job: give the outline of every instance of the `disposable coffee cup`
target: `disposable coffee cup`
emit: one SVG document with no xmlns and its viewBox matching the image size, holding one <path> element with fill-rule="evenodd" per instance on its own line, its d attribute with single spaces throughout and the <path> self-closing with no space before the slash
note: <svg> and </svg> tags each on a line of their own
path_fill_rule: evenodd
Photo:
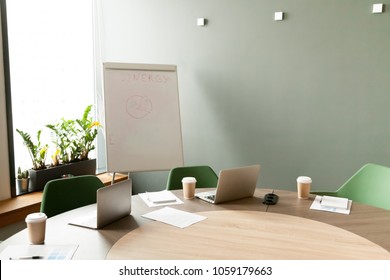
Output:
<svg viewBox="0 0 390 280">
<path fill-rule="evenodd" d="M 192 199 L 195 197 L 196 179 L 197 178 L 191 177 L 185 177 L 182 179 L 183 195 L 184 199 Z"/>
<path fill-rule="evenodd" d="M 301 199 L 307 199 L 309 198 L 312 180 L 310 177 L 304 176 L 299 176 L 297 179 L 297 188 L 298 198 Z"/>
<path fill-rule="evenodd" d="M 27 225 L 27 229 L 30 243 L 33 244 L 43 244 L 45 240 L 45 236 L 46 224 L 47 217 L 46 214 L 42 213 L 34 213 L 27 215 L 27 216 L 25 220 Z"/>
</svg>

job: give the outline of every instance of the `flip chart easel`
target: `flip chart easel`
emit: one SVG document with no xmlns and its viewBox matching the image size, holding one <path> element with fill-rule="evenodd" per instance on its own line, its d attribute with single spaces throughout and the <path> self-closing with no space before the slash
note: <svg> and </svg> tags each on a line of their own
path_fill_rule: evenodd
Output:
<svg viewBox="0 0 390 280">
<path fill-rule="evenodd" d="M 183 165 L 183 155 L 177 73 L 176 66 L 169 65 L 136 64 L 122 63 L 103 63 L 104 89 L 105 125 L 104 123 L 107 158 L 107 168 L 109 172 L 128 172 L 147 171 L 168 170 L 174 167 Z"/>
</svg>

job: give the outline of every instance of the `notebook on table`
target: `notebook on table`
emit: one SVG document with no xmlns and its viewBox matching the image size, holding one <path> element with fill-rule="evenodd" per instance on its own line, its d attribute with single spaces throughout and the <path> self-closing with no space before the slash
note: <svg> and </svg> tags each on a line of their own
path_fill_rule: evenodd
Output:
<svg viewBox="0 0 390 280">
<path fill-rule="evenodd" d="M 253 165 L 249 166 L 235 168 L 220 170 L 217 186 L 215 190 L 211 191 L 196 193 L 195 196 L 210 203 L 216 204 L 240 199 L 249 197 L 253 197 L 255 191 L 257 182 L 260 172 L 260 165 Z"/>
<path fill-rule="evenodd" d="M 127 179 L 127 180 L 116 183 L 112 185 L 101 188 L 97 190 L 97 196 L 96 211 L 93 212 L 80 217 L 69 222 L 69 224 L 88 228 L 97 229 L 101 228 L 119 219 L 129 215 L 131 212 L 131 195 L 132 183 L 131 179 Z"/>
</svg>

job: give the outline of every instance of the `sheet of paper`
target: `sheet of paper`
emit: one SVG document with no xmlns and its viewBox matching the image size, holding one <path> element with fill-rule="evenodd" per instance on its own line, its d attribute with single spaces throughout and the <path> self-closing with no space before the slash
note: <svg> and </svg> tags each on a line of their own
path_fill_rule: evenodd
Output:
<svg viewBox="0 0 390 280">
<path fill-rule="evenodd" d="M 170 207 L 165 207 L 155 211 L 142 215 L 143 217 L 155 220 L 171 225 L 181 228 L 184 228 L 201 221 L 207 218 L 206 217 L 195 214 L 180 210 L 174 209 Z"/>
<path fill-rule="evenodd" d="M 5 260 L 26 260 L 31 259 L 54 260 L 70 260 L 73 256 L 79 245 L 46 245 L 10 245 L 3 250 L 0 255 L 0 259 Z"/>
<path fill-rule="evenodd" d="M 312 204 L 311 203 L 310 209 L 317 210 L 332 212 L 344 214 L 350 214 L 351 207 L 352 203 L 352 200 L 348 200 L 348 208 L 346 209 L 338 209 L 340 208 L 322 206 L 321 203 L 322 196 L 317 195 L 315 199 Z"/>
<path fill-rule="evenodd" d="M 161 206 L 178 204 L 182 204 L 184 202 L 181 200 L 170 191 L 164 190 L 162 191 L 152 192 L 140 193 L 139 195 L 144 202 L 150 207 Z"/>
</svg>

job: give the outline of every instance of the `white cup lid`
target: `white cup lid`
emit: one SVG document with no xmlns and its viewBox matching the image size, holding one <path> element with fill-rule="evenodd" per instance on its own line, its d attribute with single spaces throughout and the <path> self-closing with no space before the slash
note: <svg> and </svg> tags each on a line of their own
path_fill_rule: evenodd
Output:
<svg viewBox="0 0 390 280">
<path fill-rule="evenodd" d="M 192 177 L 184 177 L 182 180 L 183 183 L 195 183 L 196 182 L 196 178 Z"/>
<path fill-rule="evenodd" d="M 31 223 L 36 223 L 44 221 L 48 218 L 47 217 L 45 213 L 34 213 L 27 215 L 27 216 L 25 220 L 26 222 Z"/>
<path fill-rule="evenodd" d="M 304 176 L 300 176 L 297 178 L 297 182 L 306 184 L 311 183 L 312 183 L 312 179 L 310 177 Z"/>
</svg>

